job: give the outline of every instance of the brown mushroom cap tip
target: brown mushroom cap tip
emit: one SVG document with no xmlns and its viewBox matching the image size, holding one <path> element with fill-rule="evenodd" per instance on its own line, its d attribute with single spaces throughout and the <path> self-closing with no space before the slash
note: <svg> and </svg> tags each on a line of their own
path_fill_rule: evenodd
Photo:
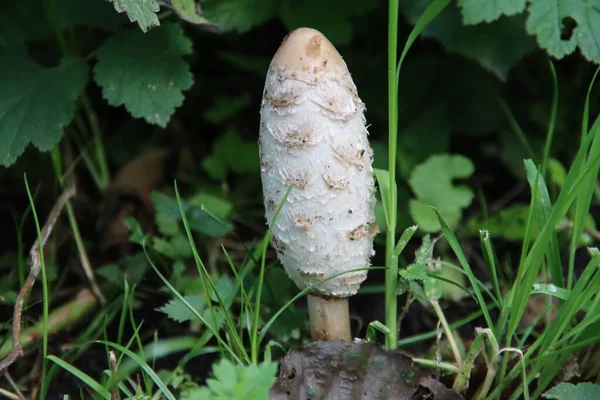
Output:
<svg viewBox="0 0 600 400">
<path fill-rule="evenodd" d="M 279 48 L 273 58 L 272 63 L 278 67 L 288 71 L 295 70 L 299 71 L 328 72 L 346 72 L 347 68 L 340 54 L 330 41 L 320 32 L 311 28 L 298 28 L 287 35 L 283 40 Z"/>
</svg>

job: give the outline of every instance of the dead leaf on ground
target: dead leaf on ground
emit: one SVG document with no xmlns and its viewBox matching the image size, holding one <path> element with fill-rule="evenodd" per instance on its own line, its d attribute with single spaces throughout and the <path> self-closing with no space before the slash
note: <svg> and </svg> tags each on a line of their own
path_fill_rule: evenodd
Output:
<svg viewBox="0 0 600 400">
<path fill-rule="evenodd" d="M 113 247 L 127 244 L 130 233 L 129 229 L 123 224 L 123 219 L 128 216 L 136 218 L 146 233 L 154 227 L 154 212 L 150 196 L 153 191 L 162 183 L 165 177 L 165 164 L 168 153 L 162 149 L 152 148 L 144 151 L 134 159 L 124 165 L 117 173 L 107 189 L 105 199 L 107 212 L 106 214 L 101 243 L 101 249 L 106 250 Z"/>
<path fill-rule="evenodd" d="M 270 394 L 271 400 L 305 400 L 309 399 L 364 400 L 376 399 L 413 400 L 459 400 L 464 398 L 431 377 L 428 371 L 415 365 L 411 359 L 397 350 L 387 351 L 375 343 L 362 341 L 351 344 L 341 341 L 329 341 L 327 342 L 315 342 L 301 348 L 292 350 L 282 359 L 279 377 Z"/>
</svg>

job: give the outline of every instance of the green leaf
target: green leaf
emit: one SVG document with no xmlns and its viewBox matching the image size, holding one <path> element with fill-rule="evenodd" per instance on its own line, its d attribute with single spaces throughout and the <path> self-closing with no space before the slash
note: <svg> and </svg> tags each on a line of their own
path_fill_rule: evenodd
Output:
<svg viewBox="0 0 600 400">
<path fill-rule="evenodd" d="M 227 171 L 227 167 L 224 162 L 214 155 L 211 155 L 204 158 L 202 162 L 202 167 L 208 174 L 212 178 L 216 180 L 223 180 L 226 176 Z"/>
<path fill-rule="evenodd" d="M 159 231 L 162 235 L 169 236 L 175 236 L 180 232 L 180 228 L 178 223 L 176 219 L 169 215 L 162 213 L 158 212 L 156 215 L 156 221 L 157 227 Z"/>
<path fill-rule="evenodd" d="M 206 192 L 201 192 L 203 193 L 198 193 L 192 197 L 187 201 L 190 205 L 198 207 L 202 207 L 213 214 L 223 219 L 228 218 L 233 208 L 233 205 L 230 201 L 213 194 Z"/>
<path fill-rule="evenodd" d="M 519 62 L 523 57 L 536 49 L 536 44 L 534 38 L 528 35 L 525 29 L 525 15 L 521 14 L 510 17 L 503 17 L 491 23 L 484 23 L 476 25 L 464 26 L 462 20 L 458 6 L 453 1 L 423 32 L 423 36 L 437 38 L 449 52 L 465 56 L 476 61 L 503 80 L 505 80 L 511 68 Z M 409 0 L 403 10 L 410 23 L 415 23 L 428 4 L 430 0 Z"/>
<path fill-rule="evenodd" d="M 0 99 L 0 165 L 7 166 L 12 165 L 30 143 L 42 151 L 48 151 L 59 141 L 63 133 L 63 127 L 69 124 L 73 118 L 75 101 L 84 89 L 88 79 L 88 71 L 86 63 L 80 58 L 64 57 L 56 68 L 42 68 L 28 57 L 24 48 L 8 48 L 0 51 Z"/>
<path fill-rule="evenodd" d="M 202 24 L 207 22 L 205 18 L 199 15 L 197 9 L 195 0 L 172 0 L 171 2 L 173 7 L 180 16 L 188 22 L 192 22 L 198 24 Z"/>
<path fill-rule="evenodd" d="M 425 264 L 412 264 L 405 268 L 399 270 L 399 275 L 406 280 L 413 281 L 422 281 L 427 278 L 427 268 Z"/>
<path fill-rule="evenodd" d="M 136 243 L 140 245 L 143 245 L 145 239 L 145 235 L 138 221 L 133 217 L 126 217 L 122 220 L 126 226 L 131 232 L 128 241 Z"/>
<path fill-rule="evenodd" d="M 184 212 L 186 213 L 190 229 L 207 235 L 213 237 L 220 237 L 225 235 L 232 231 L 233 227 L 229 221 L 221 219 L 216 215 L 211 215 L 201 207 L 193 206 L 184 202 L 183 204 Z M 152 192 L 151 199 L 157 213 L 162 213 L 178 221 L 182 220 L 177 200 L 159 192 Z"/>
<path fill-rule="evenodd" d="M 258 145 L 255 140 L 249 141 L 245 141 L 236 130 L 229 129 L 214 142 L 213 149 L 213 156 L 215 157 L 229 169 L 235 173 L 240 175 L 252 172 L 258 172 L 260 163 Z"/>
<path fill-rule="evenodd" d="M 192 254 L 191 248 L 186 236 L 182 234 L 173 237 L 169 240 L 163 239 L 164 238 L 154 237 L 152 240 L 152 246 L 155 250 L 164 255 L 172 259 L 186 259 L 191 258 Z"/>
<path fill-rule="evenodd" d="M 569 383 L 561 383 L 546 392 L 543 396 L 548 399 L 565 400 L 595 400 L 600 398 L 600 386 L 589 382 L 583 382 L 576 385 Z"/>
<path fill-rule="evenodd" d="M 547 50 L 549 54 L 559 59 L 575 51 L 578 46 L 585 58 L 596 63 L 600 62 L 600 9 L 597 2 L 582 0 L 564 0 L 542 1 L 533 1 L 529 8 L 529 15 L 526 25 L 528 32 L 537 36 L 538 43 L 543 48 Z"/>
<path fill-rule="evenodd" d="M 521 204 L 517 204 L 512 206 L 506 207 L 486 219 L 482 218 L 472 218 L 467 221 L 466 226 L 466 231 L 471 237 L 479 236 L 479 230 L 482 229 L 489 231 L 492 236 L 502 238 L 511 241 L 522 241 L 524 238 L 525 231 L 529 214 L 529 205 Z M 539 234 L 540 230 L 537 223 L 532 226 L 531 237 L 536 238 Z"/>
<path fill-rule="evenodd" d="M 159 4 L 157 0 L 107 0 L 112 2 L 116 11 L 120 13 L 125 12 L 132 23 L 137 21 L 139 26 L 143 32 L 147 32 L 151 28 L 159 26 L 160 23 L 156 14 L 160 9 Z"/>
<path fill-rule="evenodd" d="M 219 25 L 220 29 L 224 31 L 236 31 L 240 33 L 248 32 L 255 26 L 262 24 L 275 16 L 277 9 L 277 3 L 273 0 L 211 0 L 202 4 L 204 15 L 209 21 Z"/>
<path fill-rule="evenodd" d="M 445 218 L 450 221 L 449 225 L 455 225 L 459 220 L 461 211 L 471 203 L 473 196 L 472 190 L 465 185 L 453 185 L 453 179 L 462 179 L 470 177 L 474 171 L 473 163 L 467 158 L 459 155 L 451 155 L 446 154 L 432 156 L 414 169 L 410 176 L 409 183 L 418 200 L 411 200 L 410 205 L 411 214 L 420 228 L 428 232 L 440 231 L 439 223 L 434 223 L 432 219 L 436 216 L 431 214 L 431 210 L 426 210 L 427 206 L 435 206 Z"/>
<path fill-rule="evenodd" d="M 156 310 L 166 314 L 170 318 L 180 323 L 197 319 L 196 315 L 179 299 L 172 299 L 162 307 Z M 194 295 L 187 296 L 184 296 L 185 299 L 192 307 L 198 311 L 204 311 L 206 307 L 206 303 L 201 296 Z"/>
<path fill-rule="evenodd" d="M 276 379 L 277 363 L 267 362 L 257 365 L 246 365 L 248 366 L 236 365 L 226 359 L 222 359 L 221 361 L 213 365 L 213 370 L 214 378 L 207 379 L 206 383 L 212 394 L 211 398 L 217 400 L 227 400 L 231 399 L 244 400 L 269 400 L 269 391 Z"/>
<path fill-rule="evenodd" d="M 108 39 L 97 51 L 98 62 L 94 69 L 95 80 L 102 88 L 103 97 L 113 106 L 124 105 L 131 115 L 137 118 L 143 118 L 149 123 L 165 127 L 175 109 L 182 104 L 184 97 L 182 91 L 190 88 L 194 81 L 188 65 L 180 56 L 192 53 L 192 43 L 184 34 L 181 26 L 174 24 L 167 24 L 146 34 L 136 30 L 124 32 Z"/>
<path fill-rule="evenodd" d="M 526 0 L 459 0 L 458 3 L 462 10 L 463 22 L 468 25 L 471 24 L 477 24 L 483 22 L 491 22 L 499 18 L 503 15 L 513 15 L 521 13 L 525 10 Z"/>
</svg>

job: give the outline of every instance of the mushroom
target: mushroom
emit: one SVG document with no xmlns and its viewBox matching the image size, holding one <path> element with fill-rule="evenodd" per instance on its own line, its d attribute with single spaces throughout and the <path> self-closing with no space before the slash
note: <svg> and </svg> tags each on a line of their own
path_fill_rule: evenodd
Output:
<svg viewBox="0 0 600 400">
<path fill-rule="evenodd" d="M 283 40 L 268 69 L 261 107 L 260 138 L 261 175 L 267 223 L 272 231 L 271 243 L 288 275 L 301 290 L 333 275 L 345 273 L 315 286 L 308 296 L 308 306 L 313 340 L 351 340 L 347 297 L 355 294 L 367 276 L 366 270 L 345 272 L 370 266 L 370 259 L 374 253 L 373 238 L 377 233 L 374 211 L 375 203 L 372 155 L 364 114 L 365 106 L 358 96 L 357 89 L 341 56 L 329 40 L 319 31 L 308 28 L 300 28 L 288 34 Z M 274 223 L 274 215 L 289 185 L 294 186 Z"/>
</svg>

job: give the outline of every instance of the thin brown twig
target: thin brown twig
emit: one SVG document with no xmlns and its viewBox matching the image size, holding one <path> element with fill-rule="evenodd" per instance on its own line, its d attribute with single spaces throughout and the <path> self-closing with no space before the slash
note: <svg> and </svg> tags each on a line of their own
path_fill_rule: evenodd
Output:
<svg viewBox="0 0 600 400">
<path fill-rule="evenodd" d="M 41 231 L 41 237 L 36 240 L 30 250 L 30 255 L 32 264 L 30 272 L 17 297 L 13 313 L 13 322 L 12 339 L 13 349 L 9 355 L 0 362 L 0 372 L 4 371 L 18 359 L 22 356 L 23 352 L 21 342 L 21 321 L 24 304 L 29 292 L 40 272 L 41 268 L 39 245 L 45 246 L 46 243 L 62 211 L 69 199 L 73 197 L 76 193 L 75 187 L 70 185 L 61 195 L 57 200 L 50 213 Z"/>
</svg>

